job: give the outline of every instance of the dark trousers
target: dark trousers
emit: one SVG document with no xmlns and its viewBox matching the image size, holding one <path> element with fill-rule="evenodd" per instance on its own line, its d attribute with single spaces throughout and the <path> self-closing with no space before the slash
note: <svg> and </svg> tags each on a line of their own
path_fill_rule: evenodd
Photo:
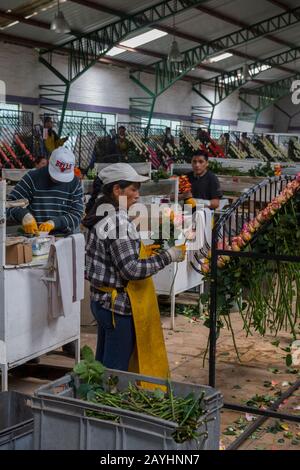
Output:
<svg viewBox="0 0 300 470">
<path fill-rule="evenodd" d="M 112 311 L 103 308 L 99 302 L 95 301 L 91 301 L 91 310 L 97 322 L 98 327 L 98 331 L 96 355 L 96 360 L 100 361 L 105 367 L 119 370 L 128 371 L 129 361 L 135 345 L 135 333 L 133 320 L 132 316 L 129 316 L 114 314 L 115 322 L 115 327 L 113 326 L 112 319 Z"/>
</svg>

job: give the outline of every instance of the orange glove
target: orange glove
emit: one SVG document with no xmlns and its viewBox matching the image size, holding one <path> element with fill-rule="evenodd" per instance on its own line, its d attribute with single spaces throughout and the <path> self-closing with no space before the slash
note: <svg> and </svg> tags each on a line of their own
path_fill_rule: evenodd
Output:
<svg viewBox="0 0 300 470">
<path fill-rule="evenodd" d="M 29 234 L 34 235 L 38 234 L 38 228 L 37 223 L 35 219 L 32 215 L 33 214 L 28 213 L 23 217 L 22 222 L 23 229 L 26 234 Z"/>
<path fill-rule="evenodd" d="M 192 207 L 193 210 L 196 206 L 196 202 L 194 198 L 189 198 L 184 200 L 184 204 L 190 204 Z"/>
<path fill-rule="evenodd" d="M 49 220 L 45 222 L 40 224 L 39 227 L 39 231 L 42 232 L 46 232 L 48 233 L 52 231 L 55 227 L 55 225 L 53 221 Z"/>
<path fill-rule="evenodd" d="M 157 249 L 161 248 L 159 244 L 152 244 L 150 245 L 146 245 L 144 246 L 145 250 L 145 253 L 147 257 L 150 257 L 154 255 L 158 254 Z"/>
</svg>

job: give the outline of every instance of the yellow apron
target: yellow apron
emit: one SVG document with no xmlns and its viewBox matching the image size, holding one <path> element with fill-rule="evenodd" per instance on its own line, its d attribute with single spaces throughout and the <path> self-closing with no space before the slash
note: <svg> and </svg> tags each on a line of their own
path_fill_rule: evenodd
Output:
<svg viewBox="0 0 300 470">
<path fill-rule="evenodd" d="M 53 133 L 50 137 L 49 134 L 46 139 L 44 141 L 45 146 L 47 150 L 50 154 L 56 149 L 64 144 L 65 140 L 66 139 L 56 139 L 54 134 Z"/>
<path fill-rule="evenodd" d="M 160 315 L 156 294 L 152 278 L 148 276 L 145 280 L 129 281 L 127 287 L 124 289 L 127 293 L 130 300 L 135 329 L 136 341 L 136 345 L 135 350 L 130 360 L 129 371 L 145 375 L 166 379 L 169 377 L 169 366 L 161 324 Z M 114 304 L 117 294 L 116 289 L 103 287 L 99 290 L 106 292 L 110 292 L 112 296 L 112 312 L 114 313 Z M 146 259 L 147 257 L 143 244 L 141 244 L 140 255 L 140 259 Z M 113 324 L 114 322 L 114 314 L 113 315 Z"/>
</svg>

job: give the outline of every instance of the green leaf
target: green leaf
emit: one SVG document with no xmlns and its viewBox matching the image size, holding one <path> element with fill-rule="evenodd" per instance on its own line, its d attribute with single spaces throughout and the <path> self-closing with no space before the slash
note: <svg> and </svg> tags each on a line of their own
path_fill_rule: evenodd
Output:
<svg viewBox="0 0 300 470">
<path fill-rule="evenodd" d="M 292 364 L 292 355 L 290 354 L 289 353 L 286 357 L 286 364 L 289 368 Z"/>
<path fill-rule="evenodd" d="M 273 345 L 277 347 L 279 346 L 280 342 L 280 340 L 276 339 L 278 340 L 276 340 L 270 343 Z"/>
<path fill-rule="evenodd" d="M 86 397 L 88 401 L 94 401 L 96 397 L 96 394 L 95 390 L 91 389 L 88 392 Z"/>
<path fill-rule="evenodd" d="M 90 368 L 98 374 L 101 375 L 103 374 L 105 369 L 103 365 L 100 362 L 96 361 L 95 361 L 90 364 Z"/>
<path fill-rule="evenodd" d="M 287 370 L 286 368 L 286 372 L 292 374 L 296 374 L 298 373 L 298 369 L 290 368 L 290 366 Z"/>
<path fill-rule="evenodd" d="M 224 435 L 235 436 L 237 435 L 237 433 L 234 429 L 230 428 L 227 428 L 222 434 Z"/>
<path fill-rule="evenodd" d="M 157 390 L 156 388 L 153 394 L 155 398 L 155 399 L 160 400 L 164 399 L 165 395 L 165 394 L 162 390 L 157 388 Z"/>
<path fill-rule="evenodd" d="M 86 399 L 92 387 L 90 384 L 84 383 L 80 385 L 77 391 L 77 394 L 82 398 Z"/>
<path fill-rule="evenodd" d="M 74 366 L 73 370 L 77 375 L 81 376 L 82 374 L 86 374 L 88 370 L 85 362 L 83 361 L 80 362 Z"/>
<path fill-rule="evenodd" d="M 272 384 L 270 381 L 264 381 L 264 387 L 269 388 L 273 385 Z"/>
<path fill-rule="evenodd" d="M 94 354 L 92 350 L 89 346 L 85 345 L 82 349 L 81 347 L 81 354 L 82 358 L 88 362 L 91 362 L 95 360 L 94 358 Z"/>
</svg>

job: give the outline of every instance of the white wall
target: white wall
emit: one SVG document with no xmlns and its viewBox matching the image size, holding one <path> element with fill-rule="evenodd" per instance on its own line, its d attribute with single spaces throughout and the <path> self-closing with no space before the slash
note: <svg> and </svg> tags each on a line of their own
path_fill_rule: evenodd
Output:
<svg viewBox="0 0 300 470">
<path fill-rule="evenodd" d="M 70 104 L 77 104 L 82 106 L 99 107 L 94 111 L 117 113 L 118 120 L 129 121 L 128 111 L 130 97 L 146 96 L 145 92 L 130 80 L 128 70 L 123 68 L 101 64 L 95 66 L 90 69 L 72 85 L 69 100 Z M 1 43 L 0 54 L 0 80 L 4 80 L 6 84 L 6 92 L 8 96 L 12 96 L 16 102 L 22 102 L 22 110 L 29 110 L 35 112 L 35 121 L 37 122 L 40 111 L 38 106 L 39 88 L 41 84 L 59 83 L 54 75 L 43 65 L 38 62 L 38 52 L 28 48 Z M 191 115 L 192 106 L 198 106 L 201 100 L 197 94 L 193 92 L 191 84 L 183 81 L 179 81 L 157 99 L 154 112 L 163 118 L 178 120 L 178 115 L 182 121 L 188 120 Z M 230 129 L 235 129 L 240 108 L 237 91 L 216 107 L 213 122 L 217 124 L 230 125 Z M 273 121 L 273 112 L 268 110 L 259 118 L 259 123 L 266 125 L 268 130 Z M 148 87 L 153 88 L 154 78 L 151 74 L 143 74 L 142 80 Z M 65 71 L 66 61 L 63 56 L 58 56 L 57 60 Z M 210 94 L 213 93 L 213 89 L 208 88 Z"/>
<path fill-rule="evenodd" d="M 291 98 L 291 94 L 280 100 L 274 108 L 274 132 L 284 132 L 295 133 L 299 134 L 300 130 L 300 105 L 294 105 Z"/>
</svg>

